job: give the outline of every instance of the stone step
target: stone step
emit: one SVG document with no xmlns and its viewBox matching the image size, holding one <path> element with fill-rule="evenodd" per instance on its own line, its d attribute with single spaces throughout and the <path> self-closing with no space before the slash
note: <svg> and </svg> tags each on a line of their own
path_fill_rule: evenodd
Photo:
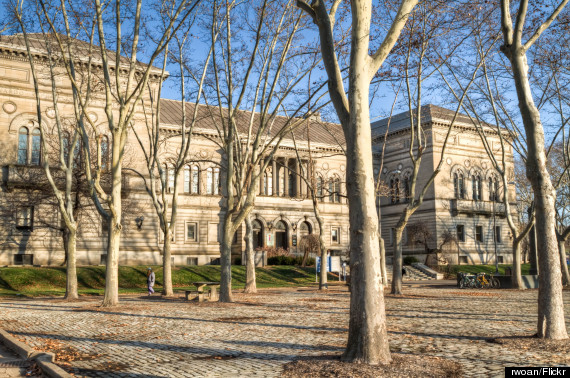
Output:
<svg viewBox="0 0 570 378">
<path fill-rule="evenodd" d="M 429 276 L 420 270 L 414 267 L 409 265 L 405 265 L 404 268 L 406 271 L 406 275 L 402 276 L 404 281 L 419 281 L 436 280 L 430 276 Z M 392 274 L 393 266 L 387 266 L 387 276 L 388 280 L 392 280 Z"/>
</svg>

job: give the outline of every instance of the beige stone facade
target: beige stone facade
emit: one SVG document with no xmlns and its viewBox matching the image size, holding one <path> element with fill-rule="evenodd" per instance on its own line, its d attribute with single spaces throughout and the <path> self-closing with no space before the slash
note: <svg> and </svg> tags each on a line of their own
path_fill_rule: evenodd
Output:
<svg viewBox="0 0 570 378">
<path fill-rule="evenodd" d="M 61 232 L 61 221 L 41 166 L 36 104 L 30 66 L 24 47 L 0 38 L 0 166 L 2 170 L 0 185 L 0 265 L 28 264 L 41 265 L 60 265 L 65 261 Z M 218 185 L 225 175 L 216 163 L 222 159 L 211 126 L 198 122 L 193 135 L 190 161 L 179 179 L 179 205 L 172 252 L 174 265 L 215 264 L 220 255 L 219 245 L 222 195 Z M 318 231 L 311 202 L 307 197 L 307 188 L 295 173 L 299 171 L 293 141 L 290 137 L 282 142 L 264 177 L 252 216 L 255 228 L 254 239 L 257 247 L 281 247 L 300 254 L 299 242 L 304 235 Z M 317 120 L 311 130 L 310 145 L 315 172 L 320 180 L 324 198 L 319 208 L 325 221 L 325 240 L 330 251 L 345 252 L 348 247 L 348 209 L 344 196 L 345 160 L 337 139 L 318 129 Z M 120 265 L 161 264 L 161 234 L 156 214 L 140 178 L 125 169 L 123 183 L 124 215 L 120 257 Z M 96 265 L 104 263 L 107 238 L 104 224 L 95 209 L 89 206 L 90 200 L 85 194 L 78 200 L 84 207 L 78 238 L 78 265 Z M 180 127 L 180 101 L 164 100 L 165 111 L 160 123 L 163 133 L 175 135 Z M 125 154 L 125 167 L 144 173 L 143 154 L 131 131 Z M 49 82 L 43 79 L 40 86 L 43 119 L 48 130 L 54 126 L 54 112 Z M 88 112 L 103 134 L 106 129 L 103 97 L 95 95 Z M 60 78 L 59 109 L 61 115 L 73 115 L 70 90 Z M 245 247 L 242 226 L 234 240 L 233 252 L 236 260 Z M 308 167 L 308 141 L 300 137 L 296 142 Z M 135 128 L 142 132 L 144 118 L 141 114 L 135 118 Z M 164 151 L 166 162 L 176 147 L 172 141 Z M 47 67 L 38 62 L 39 73 L 45 76 Z M 332 125 L 334 134 L 342 135 L 339 125 Z M 328 193 L 328 187 L 342 195 Z M 36 57 L 41 62 L 41 54 Z"/>
<path fill-rule="evenodd" d="M 499 264 L 512 262 L 511 250 L 512 238 L 504 214 L 504 206 L 500 200 L 504 192 L 498 173 L 494 170 L 473 122 L 466 116 L 460 115 L 455 122 L 448 140 L 440 172 L 426 194 L 422 205 L 411 218 L 408 225 L 422 223 L 429 232 L 428 248 L 439 249 L 445 232 L 455 235 L 458 242 L 444 245 L 442 257 L 453 263 L 494 263 L 496 247 Z M 380 199 L 382 234 L 385 241 L 388 260 L 393 253 L 393 230 L 405 205 L 408 182 L 412 167 L 409 155 L 410 131 L 409 112 L 392 116 L 389 126 L 387 119 L 372 123 L 374 139 L 376 172 L 389 192 Z M 422 125 L 426 142 L 426 149 L 420 170 L 416 192 L 421 191 L 440 161 L 442 148 L 453 117 L 454 112 L 435 106 L 427 105 L 422 107 Z M 507 170 L 511 176 L 507 192 L 512 210 L 516 211 L 516 201 L 515 188 L 512 182 L 514 164 L 512 146 L 506 144 Z M 414 243 L 404 230 L 403 249 L 404 256 L 413 255 L 424 261 L 426 254 L 424 244 Z M 500 162 L 501 145 L 499 136 L 493 128 L 486 125 L 485 130 L 490 145 Z M 380 173 L 380 163 L 384 146 L 384 163 Z M 496 228 L 497 239 L 495 244 L 494 233 Z M 498 196 L 494 202 L 493 192 Z M 504 133 L 504 137 L 508 139 L 508 134 Z"/>
</svg>

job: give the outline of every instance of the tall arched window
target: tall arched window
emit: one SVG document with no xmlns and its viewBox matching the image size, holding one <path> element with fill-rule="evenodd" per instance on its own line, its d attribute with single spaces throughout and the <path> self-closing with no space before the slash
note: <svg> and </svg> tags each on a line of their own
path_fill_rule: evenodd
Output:
<svg viewBox="0 0 570 378">
<path fill-rule="evenodd" d="M 340 179 L 337 177 L 333 177 L 329 182 L 329 201 L 333 203 L 337 203 L 340 202 Z"/>
<path fill-rule="evenodd" d="M 405 175 L 403 183 L 404 187 L 404 202 L 407 203 L 410 201 L 411 194 L 410 187 L 410 179 L 409 175 Z"/>
<path fill-rule="evenodd" d="M 211 194 L 218 195 L 219 193 L 219 168 L 213 168 L 211 167 L 207 169 L 207 194 Z"/>
<path fill-rule="evenodd" d="M 497 185 L 497 181 L 495 178 L 491 177 L 489 179 L 489 199 L 490 201 L 494 201 L 498 200 Z"/>
<path fill-rule="evenodd" d="M 28 144 L 29 132 L 27 128 L 22 126 L 19 130 L 18 149 L 17 163 L 25 165 L 28 161 Z"/>
<path fill-rule="evenodd" d="M 109 154 L 109 140 L 107 136 L 103 135 L 101 139 L 101 168 L 104 170 L 108 168 Z"/>
<path fill-rule="evenodd" d="M 463 199 L 465 198 L 464 177 L 462 173 L 455 173 L 454 176 L 454 186 L 455 198 L 458 199 Z"/>
<path fill-rule="evenodd" d="M 323 179 L 320 175 L 319 177 L 318 175 L 316 185 L 316 194 L 319 199 L 321 199 L 323 196 Z"/>
<path fill-rule="evenodd" d="M 400 180 L 401 179 L 397 178 L 393 181 L 395 181 L 394 191 L 395 203 L 399 203 L 400 201 L 400 194 L 401 196 L 400 189 Z"/>
<path fill-rule="evenodd" d="M 482 200 L 482 185 L 481 176 L 477 175 L 473 177 L 472 185 L 473 193 L 473 200 L 477 201 Z"/>
<path fill-rule="evenodd" d="M 184 169 L 184 191 L 185 193 L 189 193 L 190 191 L 190 168 L 189 166 L 185 166 Z"/>
<path fill-rule="evenodd" d="M 199 166 L 195 165 L 191 167 L 190 188 L 192 194 L 199 194 L 200 181 L 199 179 L 200 171 Z"/>
<path fill-rule="evenodd" d="M 41 156 L 41 134 L 40 129 L 37 128 L 33 130 L 32 135 L 31 161 L 32 166 L 33 165 L 38 165 L 40 164 Z"/>
</svg>

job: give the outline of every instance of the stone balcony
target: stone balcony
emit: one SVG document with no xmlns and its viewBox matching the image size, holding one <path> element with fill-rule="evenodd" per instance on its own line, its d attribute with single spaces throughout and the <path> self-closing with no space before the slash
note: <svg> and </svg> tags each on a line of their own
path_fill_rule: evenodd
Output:
<svg viewBox="0 0 570 378">
<path fill-rule="evenodd" d="M 492 216 L 494 213 L 498 215 L 504 214 L 505 210 L 505 205 L 501 202 L 485 201 L 483 200 L 477 201 L 469 199 L 451 199 L 450 202 L 450 210 L 454 216 L 460 214 L 471 214 Z"/>
</svg>

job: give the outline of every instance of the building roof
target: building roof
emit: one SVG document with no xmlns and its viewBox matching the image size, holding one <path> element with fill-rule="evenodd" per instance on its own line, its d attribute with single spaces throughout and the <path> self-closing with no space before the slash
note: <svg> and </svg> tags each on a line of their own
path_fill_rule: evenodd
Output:
<svg viewBox="0 0 570 378">
<path fill-rule="evenodd" d="M 295 141 L 305 145 L 309 140 L 311 144 L 322 146 L 327 145 L 334 149 L 345 145 L 343 130 L 340 124 L 321 121 L 316 117 L 304 119 L 298 118 L 290 118 L 283 116 L 276 116 L 267 135 L 273 137 L 290 122 L 302 121 L 298 127 L 293 131 Z M 197 121 L 195 127 L 195 132 L 217 133 L 217 127 L 221 127 L 220 123 L 221 119 L 218 106 L 210 106 L 198 104 Z M 182 123 L 182 112 L 181 101 L 168 99 L 162 99 L 160 121 L 162 126 L 180 127 Z M 240 111 L 238 114 L 238 130 L 242 135 L 247 135 L 252 113 L 248 111 Z M 194 114 L 196 103 L 185 102 L 187 122 L 188 126 L 191 122 Z M 261 113 L 255 113 L 253 124 L 253 132 L 256 132 L 257 128 L 261 121 Z M 289 132 L 284 138 L 285 141 L 293 142 L 293 136 Z"/>
<path fill-rule="evenodd" d="M 389 127 L 389 133 L 400 131 L 410 128 L 410 112 L 406 111 L 372 123 L 371 125 L 372 131 L 372 138 L 375 139 L 379 137 L 383 137 L 388 127 Z M 455 111 L 430 104 L 428 104 L 421 107 L 421 124 L 432 122 L 450 123 L 455 114 Z M 455 122 L 465 125 L 474 125 L 470 117 L 462 113 L 459 113 Z M 417 108 L 413 110 L 414 120 L 416 119 Z M 482 124 L 485 126 L 497 127 L 485 123 Z"/>
<path fill-rule="evenodd" d="M 32 54 L 47 55 L 47 43 L 50 42 L 53 55 L 60 55 L 61 51 L 54 33 L 28 33 L 28 39 Z M 69 38 L 65 35 L 58 33 L 60 40 L 64 43 L 71 41 L 73 52 L 75 57 L 86 62 L 89 56 L 89 49 L 90 43 L 76 38 Z M 11 35 L 0 35 L 0 49 L 3 47 L 22 51 L 26 51 L 24 33 L 18 33 Z M 91 48 L 92 63 L 96 64 L 102 64 L 102 62 L 99 45 L 93 44 Z M 116 59 L 115 61 L 116 51 L 107 48 L 107 58 L 110 65 L 115 67 Z M 120 60 L 123 66 L 130 64 L 130 58 L 121 55 Z M 138 67 L 148 67 L 147 64 L 137 61 Z M 153 72 L 160 69 L 156 67 L 153 67 Z"/>
</svg>

